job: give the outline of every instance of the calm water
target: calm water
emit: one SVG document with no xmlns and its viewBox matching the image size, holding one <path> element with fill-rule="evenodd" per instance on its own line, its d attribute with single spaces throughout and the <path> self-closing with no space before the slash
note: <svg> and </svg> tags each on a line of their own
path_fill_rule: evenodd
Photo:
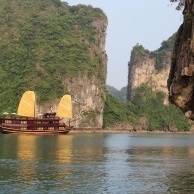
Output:
<svg viewBox="0 0 194 194">
<path fill-rule="evenodd" d="M 10 135 L 4 135 L 0 134 L 0 193 L 91 193 L 146 193 L 194 193 L 194 135 L 190 134 L 73 134 L 57 136 Z"/>
</svg>

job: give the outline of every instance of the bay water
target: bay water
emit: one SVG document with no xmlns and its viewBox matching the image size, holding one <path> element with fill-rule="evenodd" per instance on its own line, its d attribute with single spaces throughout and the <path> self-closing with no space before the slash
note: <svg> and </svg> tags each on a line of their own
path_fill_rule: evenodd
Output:
<svg viewBox="0 0 194 194">
<path fill-rule="evenodd" d="M 82 134 L 70 133 L 66 135 L 49 136 L 0 134 L 0 193 L 75 193 L 80 194 L 95 193 L 108 193 L 112 194 L 129 193 L 194 193 L 194 134 L 147 134 L 117 133 L 90 133 Z"/>
</svg>

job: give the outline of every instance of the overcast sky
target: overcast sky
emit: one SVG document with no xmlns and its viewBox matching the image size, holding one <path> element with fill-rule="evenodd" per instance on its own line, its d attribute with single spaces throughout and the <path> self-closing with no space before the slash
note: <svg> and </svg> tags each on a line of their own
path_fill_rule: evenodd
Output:
<svg viewBox="0 0 194 194">
<path fill-rule="evenodd" d="M 170 36 L 176 32 L 183 21 L 182 16 L 182 11 L 175 10 L 176 4 L 170 2 L 170 0 L 118 0 L 120 1 L 112 0 L 61 0 L 68 2 L 69 5 L 73 5 L 82 4 L 90 5 L 101 8 L 107 16 L 109 24 L 108 25 L 106 43 L 106 52 L 108 56 L 108 67 L 107 84 L 112 86 L 120 90 L 123 86 L 124 88 L 127 84 L 128 70 L 128 63 L 130 60 L 130 56 L 132 48 L 138 43 L 142 45 L 147 49 L 151 51 L 158 49 L 163 41 L 168 39 Z"/>
</svg>

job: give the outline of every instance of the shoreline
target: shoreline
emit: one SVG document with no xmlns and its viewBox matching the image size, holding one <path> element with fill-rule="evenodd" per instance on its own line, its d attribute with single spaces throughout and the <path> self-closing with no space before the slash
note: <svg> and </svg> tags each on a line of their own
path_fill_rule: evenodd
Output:
<svg viewBox="0 0 194 194">
<path fill-rule="evenodd" d="M 178 131 L 174 132 L 166 131 L 168 132 L 164 131 L 148 131 L 142 130 L 134 131 L 122 129 L 123 130 L 119 129 L 111 129 L 113 130 L 107 129 L 74 129 L 69 132 L 70 133 L 132 133 L 139 134 L 143 133 L 154 134 L 192 134 L 192 132 L 188 131 Z"/>
</svg>

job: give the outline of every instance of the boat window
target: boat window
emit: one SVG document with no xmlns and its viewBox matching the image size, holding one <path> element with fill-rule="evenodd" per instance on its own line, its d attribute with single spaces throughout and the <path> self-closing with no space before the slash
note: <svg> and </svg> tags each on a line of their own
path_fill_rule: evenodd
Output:
<svg viewBox="0 0 194 194">
<path fill-rule="evenodd" d="M 59 127 L 59 129 L 64 129 L 64 127 Z"/>
<path fill-rule="evenodd" d="M 19 124 L 20 124 L 20 121 L 18 120 L 13 120 L 12 123 Z"/>
<path fill-rule="evenodd" d="M 43 124 L 49 124 L 49 122 L 47 121 L 43 121 Z"/>
<path fill-rule="evenodd" d="M 47 129 L 51 130 L 54 130 L 54 127 L 50 127 Z"/>
</svg>

